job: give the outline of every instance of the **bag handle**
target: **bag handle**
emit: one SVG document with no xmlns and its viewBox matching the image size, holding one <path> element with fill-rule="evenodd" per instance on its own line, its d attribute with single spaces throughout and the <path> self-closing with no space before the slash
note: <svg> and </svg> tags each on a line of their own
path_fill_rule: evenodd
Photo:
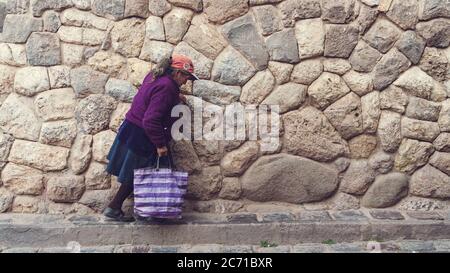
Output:
<svg viewBox="0 0 450 273">
<path fill-rule="evenodd" d="M 160 169 L 159 165 L 161 156 L 158 155 L 157 158 L 156 171 L 159 171 L 159 167 Z M 172 169 L 171 158 L 171 156 L 169 155 L 167 155 L 169 164 L 169 168 Z"/>
</svg>

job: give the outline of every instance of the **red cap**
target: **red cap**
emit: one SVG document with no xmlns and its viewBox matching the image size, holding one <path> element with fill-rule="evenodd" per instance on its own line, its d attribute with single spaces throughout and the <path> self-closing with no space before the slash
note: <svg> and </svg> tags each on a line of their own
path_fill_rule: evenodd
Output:
<svg viewBox="0 0 450 273">
<path fill-rule="evenodd" d="M 184 71 L 190 74 L 191 75 L 190 80 L 196 80 L 200 79 L 194 74 L 194 67 L 192 62 L 190 58 L 186 56 L 177 54 L 173 54 L 172 57 L 172 62 L 171 66 L 172 68 Z"/>
</svg>

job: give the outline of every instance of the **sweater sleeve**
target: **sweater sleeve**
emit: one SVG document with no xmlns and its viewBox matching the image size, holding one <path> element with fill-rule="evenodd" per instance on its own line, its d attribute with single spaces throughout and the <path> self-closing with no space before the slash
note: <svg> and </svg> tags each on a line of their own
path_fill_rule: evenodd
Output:
<svg viewBox="0 0 450 273">
<path fill-rule="evenodd" d="M 163 147 L 167 145 L 165 137 L 164 130 L 163 120 L 170 114 L 171 108 L 171 102 L 170 89 L 163 86 L 154 88 L 152 96 L 150 102 L 144 115 L 143 122 L 143 126 L 146 133 L 152 143 L 158 148 Z"/>
</svg>

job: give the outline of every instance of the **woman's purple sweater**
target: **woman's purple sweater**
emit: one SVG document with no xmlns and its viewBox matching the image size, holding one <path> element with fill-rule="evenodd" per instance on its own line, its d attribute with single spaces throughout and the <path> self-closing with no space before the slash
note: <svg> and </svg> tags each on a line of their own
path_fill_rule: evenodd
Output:
<svg viewBox="0 0 450 273">
<path fill-rule="evenodd" d="M 171 117 L 171 111 L 174 106 L 180 103 L 179 95 L 180 91 L 178 84 L 174 81 L 170 75 L 165 75 L 153 81 L 153 77 L 150 72 L 145 78 L 142 85 L 139 89 L 133 100 L 130 110 L 126 113 L 126 119 L 130 122 L 144 129 L 147 136 L 154 145 L 159 148 L 166 146 L 171 139 L 171 128 L 175 119 Z"/>
</svg>

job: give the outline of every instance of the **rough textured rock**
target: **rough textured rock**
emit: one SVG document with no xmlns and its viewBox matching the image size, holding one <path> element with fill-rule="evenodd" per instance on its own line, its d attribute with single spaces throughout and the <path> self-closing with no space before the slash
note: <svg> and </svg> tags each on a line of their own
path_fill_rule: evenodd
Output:
<svg viewBox="0 0 450 273">
<path fill-rule="evenodd" d="M 349 153 L 348 143 L 343 139 L 320 111 L 312 107 L 307 107 L 303 109 L 290 112 L 286 114 L 282 117 L 285 132 L 283 142 L 284 149 L 290 153 L 306 157 L 320 161 L 331 161 L 341 156 Z"/>
<path fill-rule="evenodd" d="M 433 144 L 425 142 L 421 142 L 417 140 L 407 139 L 403 139 L 399 148 L 398 153 L 395 158 L 395 169 L 404 172 L 411 174 L 417 169 L 422 166 L 426 164 L 429 158 L 434 151 Z"/>
<path fill-rule="evenodd" d="M 419 18 L 422 20 L 428 20 L 434 18 L 441 17 L 445 17 L 449 18 L 450 16 L 450 8 L 447 2 L 446 1 L 438 0 L 430 0 L 426 1 L 423 1 L 423 4 L 419 12 Z"/>
<path fill-rule="evenodd" d="M 138 57 L 141 51 L 144 42 L 145 32 L 145 20 L 134 18 L 136 19 L 128 19 L 115 23 L 114 27 L 111 32 L 112 48 L 117 52 L 121 54 L 126 57 Z"/>
<path fill-rule="evenodd" d="M 175 47 L 174 52 L 175 53 L 184 55 L 190 57 L 193 62 L 193 63 L 195 70 L 195 74 L 201 79 L 210 79 L 211 77 L 211 70 L 213 66 L 214 62 L 206 57 L 190 46 L 185 42 L 181 42 Z"/>
<path fill-rule="evenodd" d="M 223 156 L 223 145 L 221 145 L 219 141 L 213 140 L 196 140 L 192 142 L 195 152 L 198 156 L 202 163 L 207 166 L 218 165 Z"/>
<path fill-rule="evenodd" d="M 417 196 L 425 197 L 447 199 L 450 195 L 450 180 L 449 176 L 438 170 L 429 165 L 427 165 L 422 168 L 414 173 L 411 178 L 410 189 L 411 194 Z"/>
<path fill-rule="evenodd" d="M 396 49 L 393 49 L 384 55 L 374 69 L 374 79 L 373 81 L 375 90 L 382 90 L 397 79 L 400 74 L 406 70 L 407 70 L 411 63 L 407 58 Z"/>
<path fill-rule="evenodd" d="M 430 159 L 429 163 L 436 168 L 450 176 L 450 153 L 436 152 L 435 152 Z"/>
<path fill-rule="evenodd" d="M 439 115 L 442 106 L 438 103 L 415 97 L 411 96 L 409 100 L 409 104 L 408 105 L 405 113 L 407 117 L 417 119 L 429 121 L 438 121 Z"/>
<path fill-rule="evenodd" d="M 326 28 L 324 56 L 333 57 L 348 58 L 355 47 L 358 43 L 359 31 L 356 27 L 349 25 L 330 25 L 332 24 L 326 26 Z"/>
<path fill-rule="evenodd" d="M 44 189 L 44 176 L 42 172 L 38 170 L 29 167 L 17 165 L 13 163 L 8 163 L 5 167 L 1 173 L 1 179 L 8 190 L 15 194 L 20 195 L 41 195 Z"/>
<path fill-rule="evenodd" d="M 427 46 L 432 47 L 444 48 L 449 46 L 450 42 L 450 24 L 447 19 L 441 18 L 435 19 L 430 21 L 418 23 L 416 27 L 417 31 L 427 42 Z"/>
<path fill-rule="evenodd" d="M 70 153 L 69 164 L 70 169 L 72 170 L 74 174 L 80 174 L 84 172 L 88 167 L 91 160 L 92 155 L 92 151 L 91 146 L 93 137 L 90 135 L 78 134 L 75 140 Z"/>
<path fill-rule="evenodd" d="M 296 156 L 285 154 L 278 154 L 262 157 L 256 161 L 241 179 L 243 192 L 243 196 L 251 200 L 260 202 L 275 201 L 294 203 L 298 204 L 303 203 L 321 200 L 329 196 L 336 188 L 338 183 L 336 170 L 308 159 Z"/>
<path fill-rule="evenodd" d="M 69 26 L 73 26 L 89 28 L 96 28 L 100 30 L 107 30 L 110 23 L 110 20 L 97 16 L 89 12 L 83 11 L 76 9 L 67 9 L 61 13 L 61 21 L 63 25 Z"/>
<path fill-rule="evenodd" d="M 128 59 L 128 79 L 132 84 L 136 86 L 140 86 L 142 84 L 145 77 L 149 72 L 152 68 L 152 64 L 148 62 L 143 61 L 136 58 L 130 58 L 132 59 Z"/>
<path fill-rule="evenodd" d="M 117 107 L 114 111 L 111 116 L 111 119 L 109 124 L 109 128 L 114 131 L 117 132 L 125 118 L 126 114 L 129 110 L 131 106 L 131 103 L 119 103 Z"/>
<path fill-rule="evenodd" d="M 245 104 L 258 104 L 262 102 L 273 89 L 275 84 L 275 79 L 269 69 L 265 71 L 260 71 L 250 80 L 243 86 L 240 98 L 240 101 Z"/>
<path fill-rule="evenodd" d="M 364 41 L 360 41 L 357 45 L 352 54 L 349 60 L 354 70 L 360 72 L 371 72 L 377 63 L 380 59 L 382 55 L 375 49 L 371 47 L 366 43 Z"/>
<path fill-rule="evenodd" d="M 37 95 L 34 101 L 36 112 L 40 118 L 41 118 L 45 121 L 51 121 L 65 119 L 73 117 L 76 104 L 75 95 L 73 89 L 69 88 L 63 89 L 57 89 L 51 90 L 41 93 Z"/>
<path fill-rule="evenodd" d="M 83 10 L 89 10 L 91 7 L 91 0 L 72 0 L 73 5 L 78 9 Z"/>
<path fill-rule="evenodd" d="M 365 33 L 375 21 L 376 20 L 379 13 L 377 7 L 372 8 L 365 5 L 360 5 L 360 10 L 359 15 L 356 21 L 358 26 L 359 26 L 359 30 L 361 35 Z"/>
<path fill-rule="evenodd" d="M 274 6 L 270 5 L 264 5 L 262 6 L 257 6 L 252 9 L 254 15 L 257 23 L 262 30 L 262 34 L 266 36 L 279 31 L 283 30 L 283 25 L 281 19 L 281 13 Z"/>
<path fill-rule="evenodd" d="M 418 21 L 418 15 L 419 5 L 418 1 L 414 0 L 394 0 L 391 5 L 388 12 L 386 14 L 388 18 L 398 25 L 403 29 L 414 29 L 414 28 Z"/>
<path fill-rule="evenodd" d="M 220 167 L 216 166 L 212 167 L 203 168 L 202 172 L 199 174 L 189 176 L 188 190 L 187 191 L 186 197 L 191 199 L 204 200 L 209 200 L 213 198 L 220 190 L 222 185 L 222 176 L 220 171 Z"/>
<path fill-rule="evenodd" d="M 92 158 L 96 161 L 104 163 L 108 163 L 108 161 L 107 156 L 113 143 L 116 136 L 116 135 L 113 131 L 109 130 L 105 131 L 103 131 L 94 135 L 93 138 Z"/>
<path fill-rule="evenodd" d="M 50 85 L 52 89 L 62 88 L 71 86 L 70 77 L 70 68 L 67 66 L 53 66 L 48 68 L 49 79 L 50 81 Z"/>
<path fill-rule="evenodd" d="M 4 133 L 0 133 L 0 165 L 6 162 L 7 162 L 8 156 L 12 145 L 14 140 L 14 138 L 10 135 Z"/>
<path fill-rule="evenodd" d="M 248 14 L 232 21 L 226 24 L 222 27 L 222 31 L 223 35 L 227 38 L 231 45 L 244 55 L 255 67 L 258 71 L 267 68 L 269 57 L 263 38 L 259 33 L 256 28 L 255 22 L 253 20 L 250 14 Z M 247 41 L 253 41 L 250 43 Z"/>
<path fill-rule="evenodd" d="M 313 104 L 318 106 L 321 110 L 325 108 L 350 92 L 350 90 L 342 79 L 342 78 L 335 74 L 325 72 L 315 81 L 310 85 L 308 89 L 308 93 L 312 100 Z"/>
<path fill-rule="evenodd" d="M 442 103 L 442 108 L 440 114 L 439 120 L 438 121 L 440 129 L 443 132 L 450 132 L 450 101 L 448 98 L 446 101 Z"/>
<path fill-rule="evenodd" d="M 239 178 L 231 177 L 224 177 L 222 183 L 222 188 L 219 194 L 219 197 L 224 199 L 235 200 L 239 199 L 242 193 L 242 187 Z"/>
<path fill-rule="evenodd" d="M 397 113 L 389 111 L 382 111 L 378 128 L 378 135 L 380 139 L 380 143 L 383 150 L 387 152 L 395 152 L 398 148 L 402 140 L 401 131 L 401 115 Z"/>
<path fill-rule="evenodd" d="M 110 77 L 114 77 L 123 79 L 127 77 L 126 72 L 127 74 L 127 59 L 118 54 L 111 52 L 99 51 L 89 58 L 88 62 L 89 66 L 96 70 L 109 75 Z"/>
<path fill-rule="evenodd" d="M 297 108 L 306 100 L 307 86 L 294 83 L 288 83 L 283 85 L 279 86 L 271 93 L 267 96 L 261 104 L 270 105 L 279 105 L 280 113 L 284 113 L 288 111 L 293 110 Z"/>
<path fill-rule="evenodd" d="M 349 139 L 363 132 L 363 126 L 361 105 L 361 101 L 359 96 L 351 92 L 334 103 L 325 109 L 324 114 L 341 135 L 345 139 Z"/>
<path fill-rule="evenodd" d="M 409 100 L 408 95 L 399 88 L 392 85 L 386 89 L 382 92 L 380 94 L 380 108 L 383 110 L 390 110 L 401 114 L 404 113 Z"/>
<path fill-rule="evenodd" d="M 441 133 L 435 140 L 433 143 L 434 146 L 436 150 L 443 152 L 450 152 L 450 133 Z"/>
<path fill-rule="evenodd" d="M 369 189 L 362 199 L 362 205 L 366 207 L 377 208 L 384 208 L 389 207 L 395 204 L 402 198 L 406 196 L 408 192 L 408 177 L 401 173 L 392 173 L 390 174 L 384 175 L 377 177 L 375 181 Z"/>
<path fill-rule="evenodd" d="M 63 63 L 70 66 L 75 66 L 80 65 L 83 61 L 83 56 L 85 48 L 84 46 L 70 44 L 62 43 L 64 44 L 61 44 L 62 64 Z"/>
<path fill-rule="evenodd" d="M 56 33 L 62 24 L 58 13 L 54 11 L 47 11 L 49 12 L 45 12 L 43 16 L 43 31 L 47 32 L 51 32 Z"/>
<path fill-rule="evenodd" d="M 351 157 L 356 159 L 363 158 L 369 158 L 369 157 L 375 149 L 377 145 L 377 139 L 375 136 L 369 135 L 361 135 L 351 139 L 348 143 L 350 149 Z"/>
<path fill-rule="evenodd" d="M 14 84 L 14 89 L 16 93 L 27 96 L 33 96 L 39 93 L 50 89 L 50 85 L 47 70 L 45 67 L 25 67 L 18 70 L 15 75 Z"/>
<path fill-rule="evenodd" d="M 341 24 L 343 23 L 347 23 L 353 20 L 358 14 L 358 10 L 359 6 L 357 7 L 355 0 L 323 0 L 321 5 L 322 7 L 322 20 L 332 23 L 337 23 Z"/>
<path fill-rule="evenodd" d="M 194 81 L 193 91 L 193 95 L 201 97 L 205 100 L 214 104 L 225 105 L 229 104 L 238 100 L 241 92 L 241 87 L 223 85 L 212 81 L 200 80 Z"/>
<path fill-rule="evenodd" d="M 222 170 L 224 176 L 238 176 L 245 172 L 250 165 L 258 158 L 259 149 L 259 145 L 254 141 L 250 141 L 245 143 L 237 149 L 226 154 L 224 156 L 221 162 L 221 166 Z"/>
<path fill-rule="evenodd" d="M 426 72 L 438 81 L 442 81 L 446 80 L 448 72 L 450 67 L 449 62 L 450 62 L 447 58 L 443 52 L 435 48 L 430 48 L 426 47 L 424 51 L 422 58 L 419 64 L 420 68 Z"/>
<path fill-rule="evenodd" d="M 92 12 L 97 15 L 103 17 L 114 20 L 119 20 L 124 18 L 125 12 L 125 4 L 126 0 L 92 0 L 91 5 Z"/>
<path fill-rule="evenodd" d="M 184 37 L 184 41 L 185 41 L 195 49 L 210 59 L 214 60 L 219 54 L 227 45 L 227 43 L 224 38 L 219 32 L 215 26 L 211 24 L 209 24 L 205 15 L 196 15 L 192 20 L 191 25 L 188 31 Z"/>
<path fill-rule="evenodd" d="M 39 198 L 38 197 L 24 196 L 16 196 L 14 199 L 11 210 L 11 212 L 16 213 L 43 213 L 46 211 L 44 206 L 45 206 L 44 202 Z"/>
<path fill-rule="evenodd" d="M 382 151 L 381 151 L 374 154 L 370 157 L 368 162 L 370 167 L 376 172 L 378 173 L 385 174 L 392 170 L 392 169 L 394 165 L 394 158 L 393 156 Z"/>
<path fill-rule="evenodd" d="M 168 0 L 148 0 L 149 4 L 149 10 L 152 15 L 160 17 L 162 16 L 171 10 L 171 5 L 166 1 Z"/>
<path fill-rule="evenodd" d="M 313 59 L 309 60 L 305 60 L 294 66 L 294 68 L 291 75 L 291 80 L 297 83 L 302 84 L 309 85 L 317 79 L 322 73 L 324 68 L 321 60 L 317 59 Z"/>
<path fill-rule="evenodd" d="M 108 79 L 109 75 L 99 72 L 98 72 L 87 66 L 83 66 L 71 70 L 70 75 L 71 79 L 71 83 L 77 97 L 84 97 L 90 94 L 99 94 L 104 93 L 104 88 Z"/>
<path fill-rule="evenodd" d="M 365 74 L 356 72 L 352 70 L 348 72 L 342 77 L 349 88 L 354 92 L 360 96 L 363 96 L 369 93 L 373 90 L 373 83 L 372 76 L 369 74 Z"/>
<path fill-rule="evenodd" d="M 17 138 L 30 140 L 33 141 L 38 141 L 40 129 L 42 124 L 36 115 L 33 110 L 32 100 L 28 98 L 22 97 L 16 94 L 12 93 L 7 98 L 0 106 L 0 127 L 1 129 Z"/>
<path fill-rule="evenodd" d="M 389 21 L 385 19 L 378 19 L 374 24 L 364 36 L 364 40 L 371 46 L 381 52 L 384 53 L 388 52 L 389 50 L 400 37 L 401 31 L 394 24 Z"/>
<path fill-rule="evenodd" d="M 321 16 L 320 0 L 308 0 L 304 1 L 290 0 L 286 0 L 279 4 L 278 7 L 281 12 L 282 16 L 282 20 L 285 27 L 292 27 L 297 20 L 301 19 L 316 18 Z"/>
<path fill-rule="evenodd" d="M 163 41 L 165 40 L 165 36 L 164 25 L 163 20 L 159 17 L 153 16 L 149 16 L 146 21 L 146 27 L 145 38 L 151 40 L 156 40 Z"/>
<path fill-rule="evenodd" d="M 188 172 L 189 174 L 198 173 L 202 169 L 200 161 L 195 151 L 191 142 L 189 141 L 182 140 L 180 141 L 176 141 L 171 145 L 171 149 L 174 163 L 177 168 L 184 171 Z"/>
<path fill-rule="evenodd" d="M 228 85 L 242 85 L 246 83 L 256 72 L 255 68 L 236 50 L 231 47 L 228 47 L 218 56 L 215 62 L 212 72 L 212 79 L 220 83 Z"/>
<path fill-rule="evenodd" d="M 303 59 L 322 55 L 324 51 L 325 35 L 325 28 L 323 23 L 321 19 L 308 19 L 306 20 L 302 20 L 296 23 L 295 28 L 295 32 L 298 43 L 299 55 L 300 58 Z"/>
<path fill-rule="evenodd" d="M 147 18 L 150 14 L 149 9 L 149 0 L 135 0 L 131 1 L 127 0 L 125 4 L 124 17 L 130 17 L 135 16 L 143 18 Z"/>
<path fill-rule="evenodd" d="M 170 3 L 176 6 L 188 8 L 193 10 L 197 12 L 202 11 L 203 7 L 203 3 L 202 0 L 168 0 Z"/>
<path fill-rule="evenodd" d="M 371 184 L 375 179 L 375 172 L 370 168 L 367 160 L 356 160 L 351 162 L 351 163 L 344 175 L 342 179 L 340 187 L 340 191 L 342 191 L 351 194 L 361 195 L 365 193 Z"/>
<path fill-rule="evenodd" d="M 420 97 L 426 99 L 430 99 L 431 93 L 434 88 L 434 83 L 433 79 L 424 72 L 418 67 L 413 67 L 407 71 L 399 77 L 399 79 L 394 82 L 394 85 L 400 87 L 404 91 L 414 96 Z"/>
<path fill-rule="evenodd" d="M 109 189 L 111 186 L 111 176 L 105 171 L 106 169 L 106 165 L 95 162 L 92 162 L 89 166 L 88 170 L 86 172 L 85 179 L 86 189 L 89 190 L 98 190 Z"/>
<path fill-rule="evenodd" d="M 23 66 L 27 64 L 26 49 L 25 45 L 21 44 L 15 44 L 1 43 L 0 46 L 0 63 L 13 66 Z"/>
<path fill-rule="evenodd" d="M 47 184 L 47 195 L 49 199 L 55 202 L 68 203 L 72 203 L 78 201 L 81 197 L 85 191 L 85 187 L 84 178 L 81 176 L 67 175 L 63 175 L 65 176 L 61 176 L 53 177 L 49 178 Z"/>
<path fill-rule="evenodd" d="M 281 31 L 271 35 L 266 41 L 266 45 L 270 56 L 270 60 L 283 62 L 290 63 L 296 63 L 300 61 L 298 51 L 298 47 L 294 29 L 290 29 Z"/>
<path fill-rule="evenodd" d="M 77 132 L 77 126 L 76 122 L 73 118 L 72 120 L 56 121 L 49 122 L 43 123 L 41 130 L 39 141 L 44 144 L 54 145 L 63 147 L 70 148 L 76 136 Z"/>
<path fill-rule="evenodd" d="M 169 43 L 159 41 L 155 41 L 146 39 L 145 41 L 139 57 L 141 59 L 155 63 L 159 63 L 164 57 L 169 55 L 172 53 L 174 46 Z"/>
<path fill-rule="evenodd" d="M 8 161 L 21 165 L 23 165 L 39 169 L 45 171 L 54 171 L 63 170 L 67 165 L 67 161 L 69 154 L 69 149 L 60 147 L 52 146 L 47 145 L 28 141 L 20 140 L 16 140 L 13 144 L 10 153 Z"/>
<path fill-rule="evenodd" d="M 348 61 L 344 59 L 332 58 L 328 58 L 323 61 L 324 71 L 340 75 L 342 76 L 352 68 L 352 66 Z"/>
<path fill-rule="evenodd" d="M 176 8 L 171 10 L 168 14 L 165 15 L 163 20 L 165 32 L 166 40 L 172 44 L 176 44 L 181 41 L 183 37 L 189 28 L 193 13 L 191 10 L 185 9 Z"/>
<path fill-rule="evenodd" d="M 137 89 L 128 81 L 110 78 L 106 84 L 105 88 L 106 94 L 116 99 L 117 100 L 124 102 L 132 102 L 133 99 L 136 93 L 137 93 Z"/>
<path fill-rule="evenodd" d="M 4 188 L 0 188 L 0 213 L 7 212 L 11 207 L 14 199 L 14 195 L 8 191 Z"/>
<path fill-rule="evenodd" d="M 31 0 L 30 2 L 30 6 L 33 16 L 38 17 L 42 16 L 43 12 L 46 10 L 53 9 L 58 11 L 63 9 L 72 7 L 73 5 L 71 0 L 60 0 L 56 1 L 48 0 Z"/>
<path fill-rule="evenodd" d="M 365 132 L 368 133 L 374 133 L 377 131 L 379 120 L 381 113 L 380 105 L 379 92 L 375 91 L 366 95 L 361 98 L 362 125 Z"/>
<path fill-rule="evenodd" d="M 411 119 L 407 117 L 403 117 L 401 121 L 401 129 L 403 137 L 431 142 L 439 135 L 440 131 L 438 123 L 434 122 L 424 121 L 419 120 Z"/>
<path fill-rule="evenodd" d="M 407 31 L 403 33 L 401 37 L 398 41 L 396 45 L 400 52 L 402 52 L 413 64 L 417 64 L 420 60 L 425 47 L 425 40 L 421 37 L 415 32 L 413 31 Z"/>
<path fill-rule="evenodd" d="M 41 19 L 30 17 L 26 15 L 18 15 L 8 14 L 5 18 L 3 26 L 3 31 L 0 39 L 2 42 L 13 43 L 25 43 L 32 32 L 38 32 L 42 30 L 43 26 L 43 20 Z"/>
<path fill-rule="evenodd" d="M 246 13 L 249 9 L 247 0 L 227 0 L 221 1 L 207 0 L 203 0 L 203 9 L 209 21 L 218 24 L 223 24 L 228 21 L 232 20 Z"/>
<path fill-rule="evenodd" d="M 86 98 L 80 101 L 75 111 L 75 116 L 77 120 L 78 124 L 78 128 L 83 132 L 89 134 L 95 134 L 107 128 L 109 123 L 110 117 L 111 114 L 116 107 L 116 103 L 114 99 L 108 96 L 104 95 L 91 95 Z"/>
</svg>

